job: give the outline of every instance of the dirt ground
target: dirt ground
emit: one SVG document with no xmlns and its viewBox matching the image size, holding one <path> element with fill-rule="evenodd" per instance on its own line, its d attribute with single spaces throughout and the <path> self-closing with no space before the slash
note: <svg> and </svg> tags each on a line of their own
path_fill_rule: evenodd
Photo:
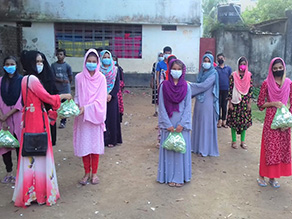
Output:
<svg viewBox="0 0 292 219">
<path fill-rule="evenodd" d="M 252 219 L 256 218 L 292 218 L 292 182 L 291 177 L 280 178 L 281 188 L 275 189 L 270 187 L 262 188 L 257 185 L 256 180 L 258 173 L 259 158 L 262 124 L 255 121 L 253 125 L 247 132 L 247 138 L 248 150 L 239 149 L 235 150 L 230 147 L 230 129 L 218 128 L 218 136 L 220 157 L 199 157 L 193 153 L 192 158 L 192 181 L 181 188 L 172 188 L 164 184 L 157 183 L 156 179 L 159 150 L 155 147 L 157 135 L 155 128 L 157 124 L 157 118 L 153 117 L 154 108 L 151 104 L 150 89 L 129 89 L 132 93 L 124 95 L 125 113 L 122 125 L 123 139 L 123 144 L 114 148 L 106 148 L 105 153 L 100 159 L 98 174 L 101 182 L 97 185 L 80 186 L 77 182 L 83 175 L 83 168 L 81 160 L 73 155 L 72 136 L 73 118 L 69 121 L 66 129 L 58 130 L 58 141 L 54 151 L 56 167 L 61 198 L 54 207 L 33 205 L 25 209 L 15 207 L 11 201 L 13 190 L 12 185 L 0 184 L 0 218 L 80 218 L 84 219 L 95 218 L 123 218 L 128 219 L 151 218 L 176 218 L 180 219 L 187 218 L 205 219 L 222 218 Z M 0 161 L 0 177 L 3 178 L 5 174 L 4 164 Z"/>
</svg>

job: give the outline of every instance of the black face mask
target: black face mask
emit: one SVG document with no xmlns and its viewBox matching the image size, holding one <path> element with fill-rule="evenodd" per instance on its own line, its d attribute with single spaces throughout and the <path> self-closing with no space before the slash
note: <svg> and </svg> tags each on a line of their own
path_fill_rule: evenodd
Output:
<svg viewBox="0 0 292 219">
<path fill-rule="evenodd" d="M 284 74 L 284 70 L 279 70 L 277 71 L 273 71 L 274 78 L 275 77 L 282 77 Z"/>
<path fill-rule="evenodd" d="M 219 65 L 223 64 L 224 62 L 224 60 L 223 59 L 219 59 L 218 61 Z"/>
</svg>

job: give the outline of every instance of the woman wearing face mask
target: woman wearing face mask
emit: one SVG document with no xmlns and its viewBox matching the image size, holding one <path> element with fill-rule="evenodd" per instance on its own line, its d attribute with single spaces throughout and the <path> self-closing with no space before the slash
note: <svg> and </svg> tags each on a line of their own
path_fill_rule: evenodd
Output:
<svg viewBox="0 0 292 219">
<path fill-rule="evenodd" d="M 107 107 L 106 126 L 106 130 L 104 134 L 104 138 L 105 146 L 112 147 L 122 143 L 121 127 L 120 122 L 120 117 L 118 103 L 118 98 L 117 94 L 119 91 L 119 76 L 113 61 L 111 53 L 107 50 L 103 50 L 100 54 L 101 58 L 99 59 L 101 60 L 100 71 L 105 75 L 107 83 L 107 94 L 108 92 L 107 101 Z"/>
<path fill-rule="evenodd" d="M 287 105 L 288 101 L 292 103 L 292 88 L 291 80 L 286 77 L 286 67 L 283 59 L 276 57 L 271 61 L 267 78 L 262 84 L 257 104 L 260 110 L 266 109 L 266 113 L 265 118 L 262 135 L 260 160 L 259 177 L 257 180 L 259 186 L 265 187 L 267 184 L 264 178 L 268 176 L 270 185 L 275 188 L 279 188 L 280 184 L 274 179 L 283 176 L 291 176 L 291 132 L 290 128 L 284 129 L 271 129 L 271 125 L 277 110 L 277 108 L 281 108 L 283 105 Z M 291 103 L 289 111 L 292 112 L 292 106 Z"/>
<path fill-rule="evenodd" d="M 182 61 L 175 59 L 170 62 L 169 66 L 171 70 L 170 71 L 169 80 L 165 80 L 161 85 L 159 89 L 159 127 L 161 131 L 161 139 L 159 155 L 159 163 L 158 168 L 157 181 L 161 183 L 166 183 L 172 187 L 179 187 L 183 186 L 185 182 L 189 182 L 191 179 L 191 168 L 192 164 L 191 159 L 191 143 L 190 139 L 191 123 L 191 91 L 190 87 L 185 80 L 186 67 Z M 184 154 L 168 150 L 162 148 L 163 143 L 168 136 L 170 132 L 175 132 L 183 133 L 182 134 L 186 143 L 186 153 Z"/>
<path fill-rule="evenodd" d="M 20 141 L 20 152 L 18 164 L 15 188 L 13 196 L 13 201 L 15 202 L 15 206 L 24 207 L 31 205 L 32 202 L 36 202 L 39 204 L 45 204 L 49 206 L 54 205 L 60 196 L 57 182 L 52 145 L 51 138 L 48 137 L 47 141 L 48 143 L 47 151 L 45 156 L 27 156 L 23 157 L 21 154 L 23 145 L 23 137 Z M 57 110 L 60 106 L 60 99 L 71 99 L 71 94 L 50 95 L 46 90 L 40 81 L 37 76 L 42 72 L 44 65 L 44 60 L 41 54 L 36 53 L 35 56 L 31 56 L 25 60 L 27 60 L 26 76 L 23 78 L 21 86 L 22 98 L 24 106 L 23 111 L 22 124 L 26 124 L 23 126 L 21 136 L 25 133 L 41 133 L 45 131 L 49 137 L 50 132 L 48 116 L 57 114 L 51 110 L 48 114 L 41 103 L 46 103 L 52 106 L 53 110 Z M 44 131 L 44 125 L 46 129 Z"/>
<path fill-rule="evenodd" d="M 4 70 L 4 76 L 0 78 L 0 93 L 1 91 L 0 100 L 0 125 L 3 130 L 9 130 L 11 134 L 15 136 L 19 141 L 21 134 L 21 112 L 22 108 L 21 101 L 21 82 L 23 77 L 18 73 L 17 65 L 17 61 L 15 57 L 11 56 L 5 58 L 3 66 Z M 5 164 L 7 174 L 1 182 L 4 183 L 15 183 L 15 178 L 12 173 L 12 169 L 13 165 L 12 160 L 12 149 L 0 148 L 0 154 L 2 154 L 4 164 Z M 18 156 L 19 149 L 16 149 L 17 158 Z"/>
<path fill-rule="evenodd" d="M 219 118 L 219 83 L 218 74 L 213 65 L 214 57 L 210 54 L 206 54 L 203 56 L 202 65 L 200 71 L 197 78 L 197 83 L 191 83 L 192 92 L 192 96 L 196 97 L 196 101 L 194 109 L 193 117 L 192 140 L 192 152 L 200 155 L 201 156 L 219 156 L 219 153 L 217 139 L 217 122 Z"/>
<path fill-rule="evenodd" d="M 246 146 L 245 139 L 246 131 L 252 124 L 251 107 L 253 87 L 252 82 L 252 74 L 248 70 L 248 63 L 246 57 L 240 57 L 238 60 L 237 71 L 234 71 L 230 77 L 230 83 L 228 97 L 229 102 L 228 105 L 228 109 L 227 124 L 231 129 L 232 139 L 231 148 L 237 149 L 238 147 L 236 143 L 236 134 L 241 134 L 241 141 L 240 145 L 242 149 L 247 149 L 247 144 Z"/>
<path fill-rule="evenodd" d="M 55 77 L 47 60 L 44 54 L 38 51 L 28 51 L 24 50 L 21 55 L 21 63 L 25 72 L 33 72 L 35 67 L 34 65 L 35 59 L 38 55 L 40 55 L 42 59 L 42 63 L 38 63 L 37 68 L 37 73 L 35 76 L 39 79 L 43 86 L 49 94 L 53 95 L 58 94 L 58 91 L 55 84 Z M 50 127 L 51 131 L 52 144 L 53 146 L 56 144 L 57 134 L 56 128 L 56 124 L 52 125 L 51 123 Z M 53 108 L 49 105 L 50 104 L 45 103 L 45 107 L 47 111 L 48 111 Z"/>
<path fill-rule="evenodd" d="M 75 102 L 80 106 L 80 115 L 75 118 L 74 125 L 74 136 L 73 140 L 75 156 L 82 157 L 85 173 L 84 177 L 80 180 L 80 184 L 86 185 L 90 178 L 92 184 L 98 184 L 99 180 L 97 173 L 99 158 L 99 154 L 104 154 L 104 135 L 106 114 L 107 94 L 107 88 L 105 76 L 99 71 L 100 63 L 99 57 L 95 49 L 89 49 L 85 55 L 84 60 L 83 71 L 76 75 L 75 82 Z"/>
</svg>

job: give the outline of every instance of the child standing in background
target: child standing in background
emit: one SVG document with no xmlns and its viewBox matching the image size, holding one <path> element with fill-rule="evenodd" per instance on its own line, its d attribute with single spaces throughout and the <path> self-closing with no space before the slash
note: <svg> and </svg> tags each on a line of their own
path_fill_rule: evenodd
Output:
<svg viewBox="0 0 292 219">
<path fill-rule="evenodd" d="M 58 91 L 58 95 L 59 94 L 71 93 L 71 89 L 70 85 L 72 81 L 72 70 L 70 65 L 64 61 L 65 59 L 66 53 L 65 49 L 58 49 L 56 53 L 56 54 L 58 61 L 52 64 L 51 67 L 53 72 L 55 76 L 56 87 Z M 62 119 L 61 120 L 59 128 L 65 128 L 66 126 L 66 118 Z"/>
</svg>

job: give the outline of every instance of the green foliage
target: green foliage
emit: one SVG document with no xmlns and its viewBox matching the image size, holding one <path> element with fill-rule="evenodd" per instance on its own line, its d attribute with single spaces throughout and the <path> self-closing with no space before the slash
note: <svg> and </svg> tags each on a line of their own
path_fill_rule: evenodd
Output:
<svg viewBox="0 0 292 219">
<path fill-rule="evenodd" d="M 260 87 L 253 87 L 253 98 L 257 100 L 259 95 L 260 89 Z"/>
<path fill-rule="evenodd" d="M 285 10 L 290 9 L 292 9 L 292 0 L 258 0 L 256 7 L 255 7 L 251 9 L 246 9 L 242 14 L 243 20 L 244 20 L 246 24 L 253 24 L 262 22 L 268 20 L 280 18 L 285 17 Z"/>
<path fill-rule="evenodd" d="M 252 118 L 253 120 L 257 120 L 263 123 L 265 118 L 265 109 L 264 111 L 260 111 L 258 108 L 256 103 L 252 103 Z"/>
</svg>

